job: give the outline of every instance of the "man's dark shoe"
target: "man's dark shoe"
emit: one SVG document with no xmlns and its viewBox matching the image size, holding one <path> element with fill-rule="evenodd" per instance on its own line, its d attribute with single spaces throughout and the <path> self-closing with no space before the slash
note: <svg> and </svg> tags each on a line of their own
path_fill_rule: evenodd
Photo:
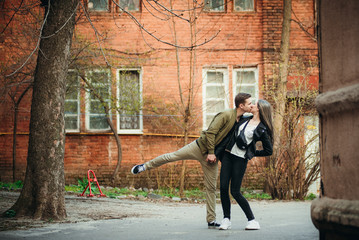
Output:
<svg viewBox="0 0 359 240">
<path fill-rule="evenodd" d="M 214 229 L 219 228 L 220 224 L 215 221 L 211 221 L 213 222 L 209 222 L 208 225 L 208 229 Z"/>
<path fill-rule="evenodd" d="M 141 165 L 136 165 L 131 169 L 131 173 L 133 174 L 137 174 L 146 170 L 145 166 L 143 165 L 145 164 L 139 164 Z"/>
</svg>

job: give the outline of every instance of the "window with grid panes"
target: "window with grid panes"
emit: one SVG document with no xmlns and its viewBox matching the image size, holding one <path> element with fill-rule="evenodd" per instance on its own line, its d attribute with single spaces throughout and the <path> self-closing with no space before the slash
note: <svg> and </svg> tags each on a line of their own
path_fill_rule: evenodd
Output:
<svg viewBox="0 0 359 240">
<path fill-rule="evenodd" d="M 86 117 L 86 126 L 88 130 L 108 130 L 109 126 L 107 121 L 107 117 L 104 109 L 104 104 L 108 105 L 110 108 L 111 104 L 111 76 L 109 70 L 95 70 L 86 72 L 86 77 L 96 91 L 92 91 L 87 88 Z M 97 96 L 97 93 L 105 103 L 103 104 Z"/>
<path fill-rule="evenodd" d="M 252 96 L 253 103 L 255 103 L 258 98 L 258 75 L 257 68 L 241 68 L 237 69 L 233 69 L 233 86 L 234 87 L 233 92 L 234 90 L 233 96 L 235 97 L 239 92 L 243 92 L 251 94 Z"/>
<path fill-rule="evenodd" d="M 209 70 L 205 70 L 204 76 L 203 99 L 203 128 L 206 129 L 209 125 L 214 116 L 218 113 L 228 108 L 228 73 L 226 69 L 213 69 Z"/>
<path fill-rule="evenodd" d="M 79 92 L 80 94 L 79 82 L 79 78 L 77 72 L 69 70 L 67 77 L 66 86 L 66 94 L 64 112 L 65 110 L 65 128 L 66 132 L 77 132 L 79 131 L 80 109 Z"/>
<path fill-rule="evenodd" d="M 139 69 L 118 69 L 118 86 L 117 84 L 118 91 L 118 107 L 119 111 L 118 122 L 118 126 L 119 132 L 127 132 L 140 133 L 142 130 L 142 117 L 141 106 L 142 98 L 141 75 Z"/>
<path fill-rule="evenodd" d="M 205 0 L 205 5 L 204 9 L 207 11 L 220 12 L 224 12 L 225 10 L 225 0 Z"/>
<path fill-rule="evenodd" d="M 254 11 L 254 0 L 234 0 L 234 11 L 238 12 L 245 11 Z"/>
<path fill-rule="evenodd" d="M 88 10 L 93 11 L 109 11 L 109 1 L 107 0 L 88 0 Z"/>
</svg>

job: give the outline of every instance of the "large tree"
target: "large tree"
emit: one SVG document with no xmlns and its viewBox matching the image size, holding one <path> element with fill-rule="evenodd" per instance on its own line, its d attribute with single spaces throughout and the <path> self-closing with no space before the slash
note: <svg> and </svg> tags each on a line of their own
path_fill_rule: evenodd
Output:
<svg viewBox="0 0 359 240">
<path fill-rule="evenodd" d="M 70 55 L 70 51 L 75 21 L 76 10 L 78 5 L 79 0 L 62 0 L 60 1 L 42 0 L 41 3 L 44 8 L 44 19 L 41 34 L 36 68 L 34 77 L 33 94 L 31 112 L 29 142 L 26 173 L 24 185 L 19 198 L 15 204 L 11 209 L 15 211 L 17 216 L 28 216 L 37 219 L 62 219 L 66 217 L 64 198 L 65 193 L 64 164 L 65 131 L 64 126 L 64 103 L 66 87 L 66 79 Z"/>
<path fill-rule="evenodd" d="M 317 91 L 309 81 L 313 63 L 304 57 L 299 57 L 290 59 L 291 55 L 297 55 L 295 52 L 291 54 L 290 45 L 291 22 L 297 23 L 302 30 L 315 41 L 317 40 L 308 31 L 304 29 L 302 24 L 299 20 L 292 20 L 292 15 L 296 18 L 295 14 L 292 9 L 292 0 L 283 0 L 283 18 L 281 40 L 278 62 L 278 68 L 273 68 L 273 80 L 265 82 L 265 98 L 271 99 L 275 102 L 274 127 L 274 151 L 273 155 L 267 158 L 267 162 L 262 171 L 267 182 L 267 190 L 271 195 L 273 199 L 304 199 L 308 192 L 309 186 L 317 180 L 319 176 L 319 154 L 316 149 L 316 144 L 318 137 L 314 130 L 316 125 L 316 111 L 313 107 Z M 290 73 L 292 81 L 288 83 L 288 77 Z"/>
</svg>

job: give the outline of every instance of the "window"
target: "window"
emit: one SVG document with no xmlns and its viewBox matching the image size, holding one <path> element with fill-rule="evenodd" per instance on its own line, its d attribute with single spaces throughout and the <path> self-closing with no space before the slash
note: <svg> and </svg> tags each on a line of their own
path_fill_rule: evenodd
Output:
<svg viewBox="0 0 359 240">
<path fill-rule="evenodd" d="M 234 11 L 238 12 L 245 11 L 254 11 L 254 0 L 234 0 Z"/>
<path fill-rule="evenodd" d="M 91 11 L 109 11 L 109 1 L 107 0 L 88 0 L 88 9 Z"/>
<path fill-rule="evenodd" d="M 86 128 L 89 130 L 108 130 L 109 128 L 105 111 L 104 106 L 101 102 L 99 98 L 105 102 L 103 103 L 111 107 L 111 79 L 109 70 L 94 70 L 86 72 L 86 77 L 89 82 L 95 90 L 87 89 L 86 98 L 87 96 L 86 109 Z"/>
<path fill-rule="evenodd" d="M 80 90 L 79 85 L 79 78 L 77 73 L 71 70 L 68 73 L 66 85 L 67 84 L 65 103 L 65 128 L 66 132 L 77 132 L 79 131 L 80 111 L 80 107 L 79 94 Z"/>
<path fill-rule="evenodd" d="M 119 5 L 121 8 L 120 7 L 120 11 L 122 7 L 124 9 L 127 11 L 139 11 L 140 4 L 140 0 L 119 0 Z"/>
<path fill-rule="evenodd" d="M 252 95 L 252 100 L 255 102 L 258 98 L 258 75 L 257 68 L 240 68 L 238 69 L 234 69 L 233 76 L 233 88 L 234 86 L 233 93 L 233 97 L 235 97 L 239 92 L 243 92 L 248 93 Z"/>
<path fill-rule="evenodd" d="M 142 103 L 142 92 L 141 73 L 139 69 L 119 69 L 117 73 L 117 77 L 118 81 L 117 83 L 118 97 L 118 131 L 122 133 L 142 133 L 142 113 L 141 109 Z"/>
<path fill-rule="evenodd" d="M 207 11 L 220 12 L 224 12 L 225 10 L 225 0 L 205 0 L 205 5 L 204 9 Z"/>
<path fill-rule="evenodd" d="M 214 116 L 219 112 L 223 111 L 229 107 L 228 96 L 229 96 L 228 91 L 228 73 L 227 69 L 221 68 L 223 69 L 208 69 L 203 71 L 204 75 L 203 96 L 203 128 L 206 129 L 209 125 Z"/>
</svg>

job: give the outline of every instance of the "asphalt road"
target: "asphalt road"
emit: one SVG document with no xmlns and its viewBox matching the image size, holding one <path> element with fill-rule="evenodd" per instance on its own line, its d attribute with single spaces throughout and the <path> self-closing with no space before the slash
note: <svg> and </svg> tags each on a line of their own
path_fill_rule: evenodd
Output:
<svg viewBox="0 0 359 240">
<path fill-rule="evenodd" d="M 39 240 L 43 239 L 60 240 L 81 239 L 92 240 L 121 239 L 127 240 L 136 239 L 157 239 L 183 240 L 234 239 L 239 240 L 243 239 L 258 240 L 310 240 L 319 239 L 319 233 L 312 223 L 310 216 L 310 202 L 257 201 L 249 201 L 255 215 L 261 226 L 261 229 L 256 231 L 248 231 L 244 230 L 246 223 L 245 216 L 238 205 L 232 204 L 232 229 L 228 230 L 208 229 L 205 219 L 205 204 L 161 203 L 151 203 L 139 201 L 133 201 L 131 207 L 139 209 L 138 215 L 130 216 L 126 218 L 85 222 L 55 224 L 40 228 L 34 228 L 26 230 L 8 231 L 4 231 L 0 232 L 0 239 L 8 240 L 15 239 L 33 239 Z M 221 220 L 222 215 L 221 205 L 217 204 L 217 211 L 218 220 Z M 140 214 L 143 208 L 150 210 L 151 214 Z"/>
</svg>

